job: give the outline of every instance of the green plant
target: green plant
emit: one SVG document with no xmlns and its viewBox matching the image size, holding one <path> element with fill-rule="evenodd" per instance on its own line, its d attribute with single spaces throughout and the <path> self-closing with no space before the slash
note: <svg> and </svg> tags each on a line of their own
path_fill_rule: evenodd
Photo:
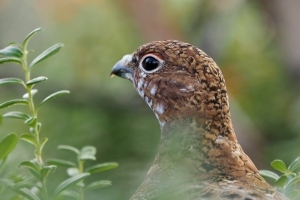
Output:
<svg viewBox="0 0 300 200">
<path fill-rule="evenodd" d="M 285 163 L 281 160 L 277 159 L 272 162 L 271 163 L 272 168 L 282 173 L 280 176 L 277 174 L 271 171 L 267 170 L 261 170 L 259 171 L 262 176 L 266 178 L 268 178 L 274 181 L 274 186 L 281 192 L 287 196 L 291 199 L 297 199 L 300 195 L 300 190 L 295 189 L 300 180 L 300 174 L 299 170 L 300 166 L 300 157 L 297 157 L 287 168 Z"/>
<path fill-rule="evenodd" d="M 0 188 L 3 192 L 5 187 L 10 189 L 16 193 L 11 199 L 19 199 L 42 200 L 55 199 L 62 195 L 68 195 L 80 200 L 84 199 L 84 190 L 99 188 L 111 185 L 111 181 L 97 181 L 85 186 L 83 180 L 92 173 L 98 172 L 111 169 L 117 167 L 118 163 L 105 163 L 92 166 L 84 169 L 83 165 L 85 160 L 95 160 L 96 148 L 91 146 L 86 146 L 79 150 L 71 146 L 62 145 L 57 148 L 73 152 L 77 154 L 77 163 L 56 159 L 49 159 L 46 166 L 43 160 L 43 156 L 42 152 L 44 146 L 49 139 L 45 137 L 42 138 L 40 133 L 42 125 L 39 119 L 38 112 L 44 104 L 62 95 L 70 93 L 66 90 L 58 91 L 48 96 L 37 105 L 35 103 L 33 97 L 38 91 L 33 89 L 35 85 L 47 80 L 47 77 L 41 76 L 35 78 L 31 78 L 31 72 L 35 66 L 44 60 L 57 53 L 64 45 L 59 42 L 46 50 L 39 55 L 28 64 L 27 56 L 31 51 L 27 51 L 27 46 L 30 39 L 38 32 L 43 29 L 39 28 L 31 32 L 25 39 L 21 45 L 15 42 L 11 42 L 8 46 L 0 50 L 0 64 L 7 63 L 15 63 L 21 66 L 25 76 L 24 80 L 17 78 L 6 78 L 0 79 L 0 86 L 10 84 L 19 84 L 23 86 L 26 92 L 22 98 L 10 100 L 0 104 L 0 110 L 15 105 L 24 105 L 28 107 L 28 113 L 17 111 L 6 112 L 2 117 L 0 114 L 0 124 L 3 118 L 8 118 L 21 119 L 29 128 L 29 132 L 21 135 L 19 138 L 33 145 L 35 149 L 34 152 L 35 157 L 31 160 L 21 162 L 19 166 L 28 168 L 31 175 L 27 178 L 20 175 L 16 175 L 10 174 L 0 179 Z M 48 175 L 56 170 L 57 166 L 69 166 L 68 173 L 71 177 L 61 182 L 51 194 L 46 185 Z M 18 139 L 17 134 L 13 133 L 5 137 L 0 143 L 0 170 L 4 168 L 7 157 L 17 145 Z M 69 190 L 74 186 L 78 190 Z"/>
</svg>

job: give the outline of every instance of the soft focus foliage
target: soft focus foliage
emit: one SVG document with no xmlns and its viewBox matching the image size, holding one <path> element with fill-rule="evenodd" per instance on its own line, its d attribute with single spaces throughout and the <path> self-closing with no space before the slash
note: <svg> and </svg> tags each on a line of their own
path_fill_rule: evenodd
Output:
<svg viewBox="0 0 300 200">
<path fill-rule="evenodd" d="M 27 1 L 3 0 L 0 4 L 0 49 L 6 47 L 8 41 L 21 42 L 25 34 L 37 27 L 43 27 L 46 31 L 39 35 L 29 44 L 28 49 L 35 49 L 30 60 L 57 41 L 63 42 L 65 46 L 59 54 L 43 62 L 43 66 L 35 69 L 32 75 L 47 74 L 47 86 L 40 83 L 43 88 L 35 97 L 40 102 L 47 94 L 55 92 L 55 88 L 65 88 L 72 91 L 72 95 L 66 96 L 46 106 L 40 113 L 40 117 L 43 122 L 43 134 L 51 139 L 44 150 L 46 155 L 53 159 L 58 153 L 60 158 L 68 160 L 68 155 L 56 150 L 56 146 L 63 144 L 81 147 L 87 143 L 98 148 L 97 158 L 99 162 L 117 161 L 119 168 L 105 172 L 90 178 L 95 180 L 106 179 L 113 181 L 113 186 L 94 191 L 85 199 L 128 199 L 140 183 L 151 163 L 158 146 L 160 129 L 154 115 L 134 90 L 128 81 L 116 78 L 110 79 L 109 74 L 112 67 L 123 55 L 133 52 L 138 46 L 153 40 L 178 39 L 194 44 L 209 54 L 219 65 L 224 74 L 229 92 L 235 129 L 244 149 L 259 167 L 268 168 L 271 161 L 275 159 L 281 159 L 290 164 L 299 154 L 300 96 L 299 92 L 300 62 L 291 62 L 292 48 L 300 41 L 290 41 L 288 24 L 294 24 L 285 17 L 293 12 L 286 12 L 287 7 L 276 7 L 278 4 L 264 0 L 251 1 L 241 0 L 189 0 L 145 1 L 131 0 L 121 1 L 111 0 L 64 1 L 54 0 Z M 12 167 L 21 160 L 31 159 L 28 156 L 33 148 L 21 140 L 6 163 Z M 0 138 L 13 131 L 20 136 L 26 126 L 11 120 L 3 119 L 0 128 Z M 0 103 L 19 97 L 22 93 L 16 85 L 0 88 Z M 0 66 L 0 78 L 9 77 L 23 77 L 14 63 Z M 60 179 L 52 177 L 51 182 L 53 190 L 58 184 Z M 67 176 L 64 170 L 55 171 L 58 177 Z M 289 1 L 286 6 L 296 7 Z M 17 167 L 9 169 L 17 171 Z"/>
</svg>

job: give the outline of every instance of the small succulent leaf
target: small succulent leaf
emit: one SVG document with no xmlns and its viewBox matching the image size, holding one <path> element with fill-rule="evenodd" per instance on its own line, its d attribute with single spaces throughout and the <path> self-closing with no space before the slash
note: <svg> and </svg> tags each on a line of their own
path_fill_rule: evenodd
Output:
<svg viewBox="0 0 300 200">
<path fill-rule="evenodd" d="M 42 126 L 42 124 L 43 123 L 39 122 L 38 121 L 37 126 L 38 131 L 40 131 Z"/>
<path fill-rule="evenodd" d="M 40 146 L 41 150 L 42 152 L 42 148 L 43 149 L 45 145 L 48 140 L 48 138 L 43 138 L 41 141 L 41 145 L 40 143 L 41 147 Z"/>
<path fill-rule="evenodd" d="M 9 63 L 13 63 L 11 62 L 16 63 L 17 63 L 21 65 L 22 65 L 22 61 L 20 59 L 12 57 L 3 57 L 5 58 L 0 58 L 0 64 Z"/>
<path fill-rule="evenodd" d="M 28 167 L 30 169 L 31 169 L 39 174 L 39 170 L 36 164 L 35 164 L 31 161 L 24 161 L 20 163 L 19 166 L 20 168 L 21 166 Z"/>
<path fill-rule="evenodd" d="M 96 160 L 96 157 L 92 155 L 80 155 L 79 158 L 81 160 Z"/>
<path fill-rule="evenodd" d="M 62 43 L 58 43 L 50 47 L 43 52 L 34 59 L 29 66 L 30 71 L 36 64 L 37 64 L 51 56 L 58 52 L 64 45 Z"/>
<path fill-rule="evenodd" d="M 96 154 L 96 148 L 93 146 L 84 146 L 81 150 L 81 154 L 97 155 Z"/>
<path fill-rule="evenodd" d="M 300 175 L 296 175 L 298 176 L 293 177 L 287 182 L 286 187 L 288 187 L 299 182 L 300 180 Z"/>
<path fill-rule="evenodd" d="M 300 196 L 300 191 L 298 190 L 294 190 L 290 192 L 289 192 L 288 196 L 291 200 L 295 200 L 299 198 L 298 197 Z"/>
<path fill-rule="evenodd" d="M 297 169 L 300 167 L 300 157 L 297 157 L 288 167 L 288 171 L 291 172 L 295 171 Z"/>
<path fill-rule="evenodd" d="M 12 133 L 12 134 L 7 135 L 0 143 L 0 160 L 1 160 L 8 156 L 16 146 L 18 141 L 18 139 L 17 135 Z"/>
<path fill-rule="evenodd" d="M 39 197 L 28 189 L 26 188 L 20 188 L 22 189 L 14 190 L 14 191 L 20 194 L 30 200 L 41 200 Z"/>
<path fill-rule="evenodd" d="M 104 171 L 116 168 L 117 166 L 118 168 L 118 163 L 114 162 L 106 162 L 108 163 L 103 163 L 95 165 L 92 166 L 85 169 L 85 172 L 91 173 L 95 173 Z"/>
<path fill-rule="evenodd" d="M 34 136 L 30 134 L 22 134 L 20 137 L 21 139 L 25 141 L 34 145 L 35 146 L 36 146 L 36 142 Z"/>
<path fill-rule="evenodd" d="M 31 117 L 27 114 L 22 112 L 16 111 L 10 111 L 12 112 L 5 113 L 3 116 L 3 118 L 12 118 L 26 120 L 30 118 Z"/>
<path fill-rule="evenodd" d="M 0 109 L 2 109 L 10 106 L 23 104 L 24 105 L 28 105 L 28 101 L 24 99 L 15 99 L 13 100 L 12 100 L 5 102 L 1 104 L 0 105 Z"/>
<path fill-rule="evenodd" d="M 28 125 L 29 125 L 33 124 L 36 120 L 36 117 L 31 117 L 27 119 L 27 121 L 26 119 L 24 123 Z"/>
<path fill-rule="evenodd" d="M 60 195 L 63 196 L 65 196 L 70 197 L 75 199 L 79 199 L 79 195 L 78 192 L 71 190 L 64 190 L 63 193 L 62 191 Z"/>
<path fill-rule="evenodd" d="M 58 185 L 54 191 L 54 193 L 52 199 L 56 198 L 61 192 L 71 187 L 72 186 L 76 185 L 76 184 L 91 174 L 87 173 L 81 173 L 83 174 L 79 174 L 72 177 L 64 181 Z"/>
<path fill-rule="evenodd" d="M 101 181 L 96 181 L 91 183 L 85 187 L 85 190 L 92 190 L 101 188 L 109 186 L 113 185 L 112 184 L 112 182 L 108 180 L 99 180 Z"/>
<path fill-rule="evenodd" d="M 13 187 L 15 183 L 11 180 L 6 178 L 0 178 L 0 185 L 4 185 L 9 187 Z"/>
<path fill-rule="evenodd" d="M 272 163 L 271 161 L 271 166 L 275 169 L 283 173 L 287 172 L 286 171 L 286 166 L 284 162 L 281 160 L 278 159 L 274 160 Z"/>
<path fill-rule="evenodd" d="M 16 42 L 10 42 L 9 41 L 8 46 L 10 45 L 18 47 L 21 49 L 22 49 L 22 46 Z"/>
<path fill-rule="evenodd" d="M 4 157 L 1 161 L 0 159 L 0 172 L 4 169 L 7 159 L 8 156 Z"/>
<path fill-rule="evenodd" d="M 5 49 L 0 49 L 0 56 L 9 56 L 21 58 L 23 57 L 23 53 L 22 48 L 21 50 L 18 46 L 14 45 L 10 45 L 4 48 Z"/>
<path fill-rule="evenodd" d="M 67 174 L 70 176 L 74 176 L 80 174 L 78 169 L 74 167 L 69 168 L 67 170 Z"/>
<path fill-rule="evenodd" d="M 51 165 L 43 167 L 43 169 L 41 171 L 41 178 L 44 179 L 48 176 L 49 173 L 55 171 L 57 167 L 56 165 Z"/>
<path fill-rule="evenodd" d="M 40 173 L 37 172 L 30 168 L 29 169 L 30 172 L 37 180 L 42 181 L 40 174 Z"/>
<path fill-rule="evenodd" d="M 288 176 L 283 175 L 276 181 L 275 181 L 274 185 L 275 187 L 284 188 L 285 184 L 286 184 L 288 178 L 286 177 Z"/>
<path fill-rule="evenodd" d="M 46 161 L 48 162 L 47 163 L 51 165 L 54 165 L 66 167 L 76 167 L 76 164 L 70 161 L 63 160 L 59 159 L 50 159 Z"/>
<path fill-rule="evenodd" d="M 31 85 L 44 81 L 45 81 L 49 78 L 43 76 L 39 76 L 41 77 L 34 78 L 30 80 L 27 82 L 26 81 L 26 85 Z"/>
<path fill-rule="evenodd" d="M 25 179 L 22 175 L 16 174 L 9 174 L 7 177 L 12 181 L 14 182 L 12 183 L 18 183 L 24 181 Z"/>
<path fill-rule="evenodd" d="M 39 91 L 36 89 L 31 89 L 31 91 L 30 91 L 32 96 L 33 96 Z M 26 93 L 21 97 L 24 99 L 29 99 L 29 95 L 30 94 Z"/>
<path fill-rule="evenodd" d="M 83 182 L 79 182 L 75 185 L 82 188 L 86 187 L 85 186 L 85 184 Z"/>
<path fill-rule="evenodd" d="M 86 146 L 82 148 L 80 154 L 79 159 L 82 160 L 96 160 L 95 153 L 96 155 L 96 148 L 93 146 Z"/>
<path fill-rule="evenodd" d="M 77 154 L 78 156 L 80 153 L 80 151 L 76 148 L 72 146 L 66 145 L 59 145 L 58 148 L 60 150 L 64 150 L 71 151 Z"/>
<path fill-rule="evenodd" d="M 38 108 L 40 107 L 45 103 L 53 99 L 65 94 L 69 94 L 70 92 L 67 90 L 61 90 L 63 91 L 59 91 L 52 94 L 45 98 L 38 106 Z"/>
<path fill-rule="evenodd" d="M 34 30 L 27 35 L 23 42 L 22 47 L 24 50 L 25 50 L 28 43 L 32 36 L 36 33 L 43 30 L 42 28 L 38 28 Z"/>
<path fill-rule="evenodd" d="M 22 188 L 26 188 L 33 187 L 33 183 L 27 180 L 23 181 L 22 181 L 15 184 L 12 188 L 13 190 L 17 190 Z"/>
<path fill-rule="evenodd" d="M 23 84 L 23 80 L 16 78 L 3 78 L 1 79 L 0 80 L 0 85 L 15 84 Z"/>
<path fill-rule="evenodd" d="M 275 173 L 271 171 L 267 170 L 259 170 L 259 174 L 265 178 L 269 178 L 275 181 L 279 179 L 279 175 L 278 175 Z"/>
</svg>

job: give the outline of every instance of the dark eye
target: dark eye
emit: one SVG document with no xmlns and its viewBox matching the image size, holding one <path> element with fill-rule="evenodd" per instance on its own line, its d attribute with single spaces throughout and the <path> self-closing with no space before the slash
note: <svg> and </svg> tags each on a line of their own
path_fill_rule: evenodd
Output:
<svg viewBox="0 0 300 200">
<path fill-rule="evenodd" d="M 154 70 L 160 66 L 160 62 L 156 59 L 150 56 L 148 57 L 147 57 L 143 60 L 142 65 L 142 66 L 146 71 L 150 71 Z"/>
</svg>

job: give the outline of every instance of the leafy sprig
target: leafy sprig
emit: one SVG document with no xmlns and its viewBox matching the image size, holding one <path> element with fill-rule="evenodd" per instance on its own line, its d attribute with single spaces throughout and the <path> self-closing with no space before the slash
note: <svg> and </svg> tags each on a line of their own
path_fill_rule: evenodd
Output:
<svg viewBox="0 0 300 200">
<path fill-rule="evenodd" d="M 34 158 L 31 160 L 22 161 L 18 167 L 26 167 L 32 175 L 28 178 L 18 175 L 8 175 L 4 178 L 0 178 L 0 192 L 3 187 L 8 187 L 17 194 L 11 198 L 16 199 L 43 200 L 53 200 L 62 195 L 70 196 L 80 200 L 84 200 L 84 191 L 86 190 L 99 188 L 111 185 L 111 181 L 103 180 L 97 181 L 85 186 L 84 179 L 94 173 L 115 168 L 119 165 L 116 163 L 105 163 L 92 166 L 85 169 L 83 164 L 87 160 L 95 160 L 96 148 L 91 146 L 85 146 L 80 150 L 74 147 L 65 145 L 58 146 L 60 150 L 67 150 L 77 154 L 77 163 L 58 159 L 50 159 L 44 164 L 42 151 L 49 138 L 40 136 L 42 124 L 39 119 L 38 110 L 48 102 L 62 95 L 70 93 L 68 90 L 63 90 L 53 93 L 46 97 L 36 106 L 33 96 L 39 91 L 33 87 L 36 85 L 49 79 L 44 76 L 39 76 L 31 79 L 31 71 L 40 63 L 51 56 L 57 53 L 63 46 L 64 44 L 58 43 L 50 47 L 36 57 L 28 65 L 28 55 L 33 50 L 27 50 L 28 43 L 32 37 L 44 29 L 38 28 L 27 35 L 22 44 L 14 42 L 9 43 L 7 47 L 0 49 L 0 64 L 9 63 L 15 63 L 21 66 L 24 73 L 24 79 L 17 78 L 13 77 L 0 79 L 0 86 L 15 84 L 19 84 L 25 89 L 26 93 L 20 98 L 7 101 L 0 104 L 0 110 L 11 106 L 20 105 L 27 106 L 29 112 L 11 111 L 0 116 L 0 125 L 3 118 L 9 118 L 22 120 L 29 128 L 28 132 L 20 136 L 20 139 L 34 146 Z M 4 167 L 8 156 L 16 146 L 18 141 L 18 137 L 16 133 L 11 133 L 4 138 L 0 143 L 0 172 Z M 47 178 L 50 173 L 55 171 L 58 166 L 62 166 L 69 167 L 67 171 L 70 177 L 60 183 L 50 195 L 46 185 Z M 75 186 L 76 190 L 71 190 L 71 186 Z"/>
<path fill-rule="evenodd" d="M 282 173 L 283 174 L 279 175 L 271 171 L 267 170 L 261 170 L 259 171 L 261 175 L 262 176 L 266 178 L 270 179 L 274 181 L 274 186 L 281 192 L 287 196 L 291 199 L 297 199 L 300 195 L 300 190 L 297 190 L 296 187 L 297 183 L 300 183 L 300 171 L 299 173 L 300 165 L 300 157 L 298 157 L 287 167 L 285 163 L 281 160 L 277 159 L 272 162 L 271 163 L 272 168 Z"/>
</svg>

